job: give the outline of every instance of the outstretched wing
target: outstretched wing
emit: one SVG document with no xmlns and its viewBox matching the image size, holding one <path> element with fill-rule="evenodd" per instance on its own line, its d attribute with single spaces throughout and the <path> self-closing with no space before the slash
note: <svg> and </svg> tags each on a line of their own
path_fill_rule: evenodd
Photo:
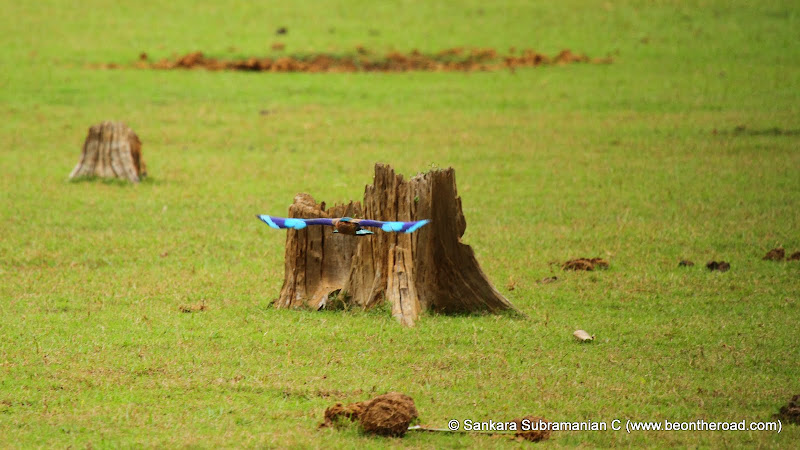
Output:
<svg viewBox="0 0 800 450">
<path fill-rule="evenodd" d="M 316 225 L 333 226 L 333 220 L 328 218 L 300 219 L 302 218 L 283 218 L 266 215 L 257 215 L 257 217 L 271 227 L 277 229 L 294 229 L 298 230 L 310 225 Z"/>
<path fill-rule="evenodd" d="M 430 220 L 425 220 L 406 222 L 389 222 L 370 220 L 361 220 L 357 223 L 362 227 L 369 227 L 380 228 L 386 232 L 399 232 L 412 233 L 430 222 Z"/>
</svg>

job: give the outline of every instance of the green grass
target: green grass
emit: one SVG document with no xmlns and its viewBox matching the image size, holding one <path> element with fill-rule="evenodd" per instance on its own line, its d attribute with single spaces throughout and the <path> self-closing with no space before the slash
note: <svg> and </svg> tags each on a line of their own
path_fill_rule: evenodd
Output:
<svg viewBox="0 0 800 450">
<path fill-rule="evenodd" d="M 797 336 L 800 262 L 772 264 L 759 258 L 774 245 L 800 251 L 800 43 L 800 10 L 790 1 L 458 2 L 188 2 L 2 2 L 0 64 L 0 447 L 200 447 L 509 446 L 522 444 L 480 436 L 412 434 L 399 441 L 364 436 L 355 429 L 316 431 L 325 407 L 337 401 L 359 401 L 389 390 L 413 396 L 425 425 L 444 426 L 449 419 L 504 420 L 536 413 L 552 420 L 765 421 L 800 390 Z M 424 316 L 413 330 L 396 325 L 387 310 L 313 313 L 272 309 L 283 279 L 283 236 L 253 219 L 255 213 L 281 214 L 301 190 L 329 203 L 360 198 L 377 162 L 386 162 L 409 176 L 434 166 L 455 168 L 468 226 L 465 236 L 490 279 L 528 318 L 508 316 Z M 412 49 L 429 52 L 455 46 L 535 49 L 552 54 L 566 47 L 596 57 L 614 54 L 612 65 L 575 65 L 493 73 L 271 74 L 91 69 L 101 62 L 131 63 L 143 50 L 155 59 L 197 50 L 221 57 L 263 55 L 275 41 L 285 42 L 288 52 Z M 67 181 L 89 125 L 107 119 L 123 119 L 140 135 L 151 178 L 140 185 Z M 568 432 L 556 434 L 545 446 L 730 446 L 787 447 L 800 438 L 800 428 L 783 423 L 783 432 Z M 563 273 L 550 263 L 580 256 L 609 258 L 611 269 L 594 273 Z M 708 273 L 702 264 L 720 258 L 733 265 L 728 273 Z M 570 335 L 579 327 L 597 335 L 595 343 L 579 346 Z M 179 306 L 203 302 L 209 310 L 182 314 Z M 677 268 L 682 257 L 699 263 L 692 269 Z M 556 274 L 559 282 L 543 285 L 536 280 Z M 273 35 L 279 26 L 289 27 L 287 36 Z"/>
</svg>

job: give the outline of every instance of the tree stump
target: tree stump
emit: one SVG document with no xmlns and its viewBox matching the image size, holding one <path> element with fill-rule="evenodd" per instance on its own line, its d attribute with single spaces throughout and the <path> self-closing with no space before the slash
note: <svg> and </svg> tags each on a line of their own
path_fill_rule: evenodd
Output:
<svg viewBox="0 0 800 450">
<path fill-rule="evenodd" d="M 70 179 L 85 177 L 118 178 L 126 179 L 132 182 L 139 182 L 146 174 L 146 167 L 141 154 L 141 142 L 137 135 L 126 125 L 120 122 L 105 121 L 90 127 L 84 143 L 80 160 L 70 174 Z"/>
<path fill-rule="evenodd" d="M 493 287 L 481 269 L 470 246 L 459 242 L 467 226 L 457 194 L 454 169 L 437 170 L 416 176 L 406 181 L 389 166 L 376 164 L 373 185 L 366 186 L 363 205 L 357 202 L 334 206 L 326 211 L 324 202 L 319 204 L 308 194 L 298 194 L 289 209 L 289 217 L 306 218 L 346 216 L 386 221 L 408 221 L 430 219 L 431 223 L 411 234 L 378 232 L 373 235 L 359 237 L 332 233 L 328 227 L 309 227 L 299 230 L 287 229 L 284 284 L 275 305 L 280 308 L 298 308 L 307 307 L 317 310 L 330 306 L 331 299 L 336 298 L 348 305 L 368 309 L 386 300 L 391 303 L 393 316 L 404 325 L 412 326 L 423 310 L 445 313 L 460 313 L 480 311 L 497 312 L 516 308 Z"/>
</svg>

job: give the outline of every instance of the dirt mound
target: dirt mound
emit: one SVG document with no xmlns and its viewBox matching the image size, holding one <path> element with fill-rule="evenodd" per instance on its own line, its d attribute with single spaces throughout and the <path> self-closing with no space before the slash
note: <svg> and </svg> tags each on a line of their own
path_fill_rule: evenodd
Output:
<svg viewBox="0 0 800 450">
<path fill-rule="evenodd" d="M 774 248 L 768 252 L 762 259 L 764 260 L 777 261 L 782 261 L 785 256 L 785 250 L 779 247 L 778 248 Z"/>
<path fill-rule="evenodd" d="M 337 403 L 326 409 L 324 416 L 324 422 L 319 425 L 320 428 L 332 427 L 344 419 L 352 421 L 359 421 L 362 428 L 365 432 L 379 435 L 400 437 L 404 436 L 411 422 L 419 416 L 412 398 L 401 393 L 391 392 L 366 401 L 345 405 Z"/>
<path fill-rule="evenodd" d="M 408 53 L 394 51 L 381 55 L 358 46 L 354 53 L 339 54 L 317 53 L 272 58 L 268 57 L 253 57 L 236 60 L 227 60 L 208 57 L 200 51 L 151 63 L 145 58 L 141 58 L 134 66 L 149 69 L 191 69 L 251 71 L 290 72 L 396 72 L 419 71 L 490 71 L 531 67 L 550 64 L 592 63 L 597 64 L 612 63 L 611 58 L 592 58 L 565 49 L 553 57 L 527 49 L 516 55 L 512 54 L 502 55 L 492 48 L 480 48 L 468 50 L 459 47 L 428 54 L 414 50 Z M 281 42 L 272 45 L 272 51 L 282 51 L 286 48 Z M 102 68 L 117 68 L 117 65 L 107 64 Z"/>
<path fill-rule="evenodd" d="M 689 260 L 681 260 L 678 265 L 680 266 L 678 267 L 689 267 L 694 266 L 694 262 L 693 262 Z"/>
<path fill-rule="evenodd" d="M 787 405 L 780 408 L 779 414 L 775 417 L 781 420 L 800 425 L 800 394 L 794 395 Z"/>
<path fill-rule="evenodd" d="M 787 261 L 793 261 L 800 260 L 800 251 L 797 251 L 789 256 L 787 259 Z"/>
<path fill-rule="evenodd" d="M 401 393 L 393 392 L 375 398 L 368 403 L 361 417 L 361 425 L 364 431 L 384 436 L 395 436 L 402 437 L 408 429 L 410 423 L 419 416 L 412 398 Z"/>
<path fill-rule="evenodd" d="M 719 271 L 724 272 L 729 270 L 731 265 L 727 262 L 723 261 L 711 261 L 706 264 L 706 267 L 711 271 Z"/>
<path fill-rule="evenodd" d="M 598 258 L 581 258 L 570 260 L 566 262 L 562 265 L 562 270 L 576 270 L 591 271 L 597 269 L 605 269 L 609 267 L 609 263 L 605 260 L 601 258 L 597 257 Z"/>
<path fill-rule="evenodd" d="M 549 439 L 551 435 L 551 430 L 546 426 L 549 422 L 546 419 L 529 415 L 522 418 L 513 420 L 516 424 L 517 432 L 515 433 L 515 437 L 530 441 L 536 442 Z"/>
<path fill-rule="evenodd" d="M 337 403 L 327 408 L 324 414 L 324 422 L 320 424 L 320 428 L 335 426 L 341 419 L 348 419 L 351 421 L 359 420 L 364 410 L 365 404 L 367 402 L 359 402 L 346 405 L 341 403 Z"/>
</svg>

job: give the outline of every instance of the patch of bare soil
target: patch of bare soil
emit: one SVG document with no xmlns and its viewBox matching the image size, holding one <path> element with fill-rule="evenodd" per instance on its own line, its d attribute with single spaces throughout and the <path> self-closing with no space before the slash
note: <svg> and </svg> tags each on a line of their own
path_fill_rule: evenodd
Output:
<svg viewBox="0 0 800 450">
<path fill-rule="evenodd" d="M 606 269 L 609 267 L 609 263 L 603 259 L 598 257 L 596 258 L 580 258 L 567 261 L 562 266 L 562 270 L 574 270 L 591 271 L 597 269 Z"/>
<path fill-rule="evenodd" d="M 516 423 L 517 432 L 516 430 L 515 437 L 519 440 L 526 440 L 536 442 L 549 439 L 551 435 L 551 430 L 545 425 L 550 422 L 540 417 L 530 416 L 512 420 Z"/>
<path fill-rule="evenodd" d="M 794 395 L 787 405 L 781 407 L 779 413 L 775 416 L 782 421 L 785 421 L 799 425 L 800 425 L 800 394 Z"/>
<path fill-rule="evenodd" d="M 693 262 L 689 260 L 682 260 L 678 263 L 679 267 L 689 267 L 694 266 L 694 262 Z"/>
<path fill-rule="evenodd" d="M 237 60 L 227 60 L 208 57 L 201 52 L 192 52 L 179 57 L 152 62 L 145 57 L 140 59 L 134 66 L 147 69 L 191 69 L 280 72 L 396 72 L 419 71 L 493 71 L 506 69 L 511 70 L 542 65 L 561 65 L 575 63 L 607 64 L 612 62 L 611 58 L 590 58 L 586 55 L 564 50 L 552 57 L 529 49 L 502 55 L 492 48 L 475 49 L 453 48 L 430 54 L 422 53 L 416 50 L 406 53 L 394 51 L 381 55 L 358 46 L 354 54 L 334 54 L 322 53 L 277 57 L 253 57 Z M 275 43 L 272 51 L 283 51 L 286 47 L 280 43 Z M 106 64 L 101 68 L 118 68 L 113 64 Z"/>
<path fill-rule="evenodd" d="M 777 261 L 782 261 L 785 256 L 785 250 L 779 247 L 778 248 L 774 248 L 768 252 L 762 259 L 764 260 Z"/>
<path fill-rule="evenodd" d="M 727 262 L 723 261 L 711 261 L 706 264 L 706 267 L 711 271 L 719 271 L 724 272 L 729 270 L 731 265 Z"/>
<path fill-rule="evenodd" d="M 400 437 L 404 436 L 411 422 L 419 416 L 412 398 L 400 393 L 392 392 L 373 398 L 372 400 L 345 405 L 337 403 L 326 409 L 324 416 L 324 422 L 318 427 L 322 428 L 331 427 L 347 419 L 352 422 L 359 421 L 362 428 L 365 432 L 378 435 Z"/>
<path fill-rule="evenodd" d="M 795 261 L 800 260 L 800 251 L 799 251 L 792 253 L 787 259 L 787 261 Z"/>
</svg>

